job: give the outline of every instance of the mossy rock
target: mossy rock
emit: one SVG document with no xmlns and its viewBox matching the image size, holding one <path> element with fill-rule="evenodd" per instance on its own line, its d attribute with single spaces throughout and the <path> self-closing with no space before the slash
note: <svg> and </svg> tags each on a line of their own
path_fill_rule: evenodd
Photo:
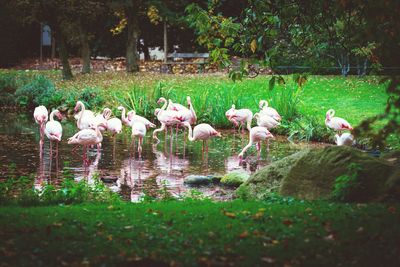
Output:
<svg viewBox="0 0 400 267">
<path fill-rule="evenodd" d="M 188 185 L 192 186 L 209 185 L 213 183 L 218 183 L 221 178 L 222 177 L 211 175 L 190 175 L 184 178 L 184 183 Z"/>
<path fill-rule="evenodd" d="M 363 202 L 384 200 L 396 198 L 400 198 L 400 182 L 399 167 L 385 159 L 374 158 L 363 152 L 350 147 L 336 146 L 330 146 L 320 149 L 315 149 L 302 151 L 276 162 L 252 175 L 249 180 L 240 187 L 237 191 L 237 195 L 241 197 L 262 199 L 271 192 L 277 192 L 285 196 L 291 196 L 302 199 L 326 199 L 332 197 L 332 191 L 336 178 L 342 175 L 349 175 L 349 164 L 357 164 L 360 168 L 357 178 L 359 186 L 349 193 L 348 200 L 351 201 Z"/>
<path fill-rule="evenodd" d="M 249 174 L 243 171 L 234 171 L 224 175 L 220 181 L 221 183 L 222 184 L 230 186 L 239 186 L 248 180 L 250 176 Z"/>
</svg>

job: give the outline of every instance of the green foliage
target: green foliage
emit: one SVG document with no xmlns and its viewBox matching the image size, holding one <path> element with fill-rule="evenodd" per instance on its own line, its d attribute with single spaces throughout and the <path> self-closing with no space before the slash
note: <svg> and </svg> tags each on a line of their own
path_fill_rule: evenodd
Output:
<svg viewBox="0 0 400 267">
<path fill-rule="evenodd" d="M 47 107 L 54 107 L 59 105 L 62 98 L 62 93 L 56 90 L 53 82 L 46 77 L 42 75 L 35 75 L 30 82 L 17 89 L 15 93 L 17 104 L 23 107 L 28 108 L 32 108 L 39 105 L 43 105 Z"/>
<path fill-rule="evenodd" d="M 0 183 L 0 204 L 5 204 L 16 203 L 25 206 L 47 205 L 62 204 L 67 204 L 87 202 L 112 203 L 121 201 L 120 200 L 119 196 L 111 191 L 97 176 L 93 177 L 93 183 L 89 183 L 84 179 L 78 182 L 73 180 L 67 172 L 60 185 L 55 186 L 51 184 L 45 184 L 41 190 L 32 188 L 32 184 L 33 178 L 24 176 L 17 178 L 10 178 Z"/>
<path fill-rule="evenodd" d="M 348 169 L 349 173 L 346 175 L 342 175 L 336 178 L 334 183 L 334 187 L 332 193 L 332 199 L 338 201 L 348 202 L 352 200 L 351 198 L 353 193 L 358 190 L 360 189 L 361 184 L 359 180 L 359 171 L 361 170 L 359 165 L 354 163 L 353 163 L 349 165 Z"/>
<path fill-rule="evenodd" d="M 92 109 L 95 110 L 95 109 L 103 106 L 105 102 L 105 99 L 102 94 L 100 89 L 96 87 L 86 87 L 78 96 L 78 100 L 81 100 L 85 105 L 88 109 Z"/>
</svg>

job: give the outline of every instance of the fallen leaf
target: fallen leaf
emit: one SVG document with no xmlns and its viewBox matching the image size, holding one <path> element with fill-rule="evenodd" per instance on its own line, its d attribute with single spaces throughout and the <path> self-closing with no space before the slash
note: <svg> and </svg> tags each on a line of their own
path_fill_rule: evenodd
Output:
<svg viewBox="0 0 400 267">
<path fill-rule="evenodd" d="M 246 230 L 238 236 L 241 238 L 245 238 L 249 236 L 249 234 L 247 230 Z"/>
<path fill-rule="evenodd" d="M 274 263 L 275 261 L 275 259 L 268 257 L 263 257 L 262 256 L 261 261 L 268 263 Z"/>
</svg>

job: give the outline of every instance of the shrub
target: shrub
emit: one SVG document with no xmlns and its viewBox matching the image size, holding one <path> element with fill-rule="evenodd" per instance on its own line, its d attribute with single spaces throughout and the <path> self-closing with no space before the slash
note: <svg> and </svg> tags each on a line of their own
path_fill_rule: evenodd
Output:
<svg viewBox="0 0 400 267">
<path fill-rule="evenodd" d="M 4 106 L 13 105 L 15 104 L 14 95 L 14 93 L 17 89 L 17 74 L 14 72 L 0 72 L 0 106 Z"/>
<path fill-rule="evenodd" d="M 104 105 L 105 101 L 104 97 L 102 96 L 101 91 L 99 88 L 95 87 L 87 87 L 79 94 L 78 99 L 82 101 L 88 109 L 92 109 L 95 110 L 100 108 Z"/>
<path fill-rule="evenodd" d="M 62 94 L 60 92 L 56 91 L 54 83 L 43 75 L 35 75 L 30 82 L 18 88 L 15 93 L 17 104 L 23 107 L 28 108 L 33 108 L 39 105 L 43 105 L 47 107 L 54 107 L 58 106 L 61 102 L 62 98 Z"/>
</svg>

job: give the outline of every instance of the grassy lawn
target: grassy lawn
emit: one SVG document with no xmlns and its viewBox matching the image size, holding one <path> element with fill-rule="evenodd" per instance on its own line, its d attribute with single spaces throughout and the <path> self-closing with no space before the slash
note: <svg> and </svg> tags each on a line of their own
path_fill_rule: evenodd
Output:
<svg viewBox="0 0 400 267">
<path fill-rule="evenodd" d="M 261 265 L 288 266 L 398 266 L 400 255 L 399 239 L 400 235 L 400 205 L 367 204 L 335 204 L 323 202 L 311 202 L 289 201 L 277 203 L 235 201 L 227 203 L 215 203 L 207 201 L 187 201 L 181 202 L 174 201 L 136 204 L 126 203 L 109 205 L 101 204 L 86 204 L 67 206 L 46 206 L 26 208 L 17 206 L 0 206 L 0 253 L 2 260 L 2 266 L 13 265 L 33 266 L 44 265 L 112 265 L 157 266 L 165 264 L 173 266 L 216 265 L 256 266 Z"/>
</svg>

